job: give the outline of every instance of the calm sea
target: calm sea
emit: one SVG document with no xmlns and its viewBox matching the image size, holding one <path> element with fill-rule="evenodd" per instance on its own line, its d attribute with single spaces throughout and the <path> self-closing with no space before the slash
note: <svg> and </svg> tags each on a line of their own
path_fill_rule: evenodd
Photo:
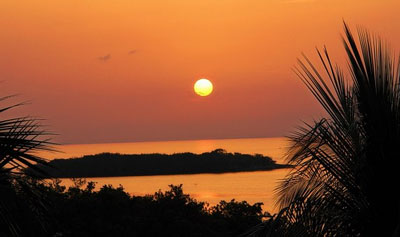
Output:
<svg viewBox="0 0 400 237">
<path fill-rule="evenodd" d="M 97 182 L 98 187 L 107 184 L 111 184 L 114 186 L 122 185 L 126 191 L 133 195 L 141 195 L 150 194 L 160 190 L 167 190 L 169 184 L 183 184 L 183 191 L 198 200 L 207 202 L 211 205 L 215 205 L 221 200 L 225 200 L 229 201 L 233 199 L 240 201 L 245 200 L 251 203 L 260 202 L 264 203 L 263 209 L 270 212 L 276 212 L 275 203 L 274 190 L 279 180 L 283 178 L 287 173 L 289 169 L 278 169 L 280 170 L 265 171 L 213 174 L 177 175 L 116 177 L 92 178 L 86 180 Z M 284 163 L 283 158 L 287 150 L 289 143 L 286 138 L 278 138 L 223 139 L 153 142 L 91 144 L 64 145 L 57 148 L 64 153 L 42 153 L 43 156 L 49 159 L 77 157 L 89 154 L 95 154 L 103 152 L 110 152 L 130 154 L 145 153 L 165 153 L 169 154 L 181 152 L 187 152 L 200 153 L 210 151 L 221 147 L 229 152 L 236 152 L 253 154 L 257 153 L 269 156 L 279 163 Z M 63 184 L 68 186 L 72 184 L 71 180 L 67 179 L 63 179 Z"/>
</svg>

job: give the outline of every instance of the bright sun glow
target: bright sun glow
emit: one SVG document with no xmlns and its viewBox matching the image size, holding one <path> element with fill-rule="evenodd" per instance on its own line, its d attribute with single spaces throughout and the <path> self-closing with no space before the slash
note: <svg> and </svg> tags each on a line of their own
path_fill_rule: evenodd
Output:
<svg viewBox="0 0 400 237">
<path fill-rule="evenodd" d="M 213 86 L 211 82 L 207 79 L 199 79 L 194 85 L 194 89 L 195 93 L 201 96 L 208 96 L 213 90 Z"/>
</svg>

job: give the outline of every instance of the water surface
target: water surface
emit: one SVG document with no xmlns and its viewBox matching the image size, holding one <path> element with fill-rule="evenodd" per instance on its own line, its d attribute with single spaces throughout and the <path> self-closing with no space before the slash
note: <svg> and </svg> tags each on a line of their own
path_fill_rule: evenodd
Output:
<svg viewBox="0 0 400 237">
<path fill-rule="evenodd" d="M 221 200 L 228 200 L 235 199 L 239 201 L 245 200 L 252 204 L 258 202 L 264 202 L 263 209 L 270 212 L 276 212 L 275 203 L 274 190 L 279 180 L 283 178 L 287 173 L 289 169 L 278 169 L 270 171 L 240 172 L 235 173 L 213 174 L 169 175 L 118 177 L 88 178 L 85 180 L 97 182 L 98 187 L 107 184 L 111 184 L 116 187 L 122 185 L 126 191 L 133 195 L 140 195 L 151 194 L 159 190 L 167 190 L 169 184 L 179 185 L 183 183 L 183 189 L 185 193 L 189 193 L 192 197 L 198 200 L 207 202 L 211 205 L 215 205 Z M 164 153 L 169 154 L 181 152 L 187 152 L 200 153 L 210 151 L 219 148 L 225 149 L 229 152 L 236 152 L 253 154 L 257 153 L 269 156 L 279 163 L 284 163 L 283 158 L 289 145 L 288 141 L 284 138 L 256 138 L 252 139 L 229 139 L 207 140 L 151 142 L 117 143 L 68 145 L 60 146 L 59 149 L 65 153 L 43 153 L 42 155 L 49 159 L 53 159 L 57 157 L 70 158 L 90 154 L 95 154 L 103 152 L 114 152 L 130 154 L 145 153 Z M 64 185 L 70 186 L 73 182 L 68 179 L 62 179 Z"/>
</svg>

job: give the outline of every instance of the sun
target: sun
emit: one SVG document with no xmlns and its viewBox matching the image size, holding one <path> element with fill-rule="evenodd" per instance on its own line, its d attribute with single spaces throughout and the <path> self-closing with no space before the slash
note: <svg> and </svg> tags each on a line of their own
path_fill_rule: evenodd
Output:
<svg viewBox="0 0 400 237">
<path fill-rule="evenodd" d="M 194 85 L 194 89 L 195 93 L 199 95 L 200 96 L 207 96 L 211 94 L 213 90 L 213 86 L 211 82 L 207 79 L 204 78 L 202 79 L 197 80 L 195 84 Z"/>
</svg>

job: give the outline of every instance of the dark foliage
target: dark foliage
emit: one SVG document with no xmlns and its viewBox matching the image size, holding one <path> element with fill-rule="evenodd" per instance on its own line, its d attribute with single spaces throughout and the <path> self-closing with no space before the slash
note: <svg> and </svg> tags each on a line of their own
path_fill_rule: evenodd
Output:
<svg viewBox="0 0 400 237">
<path fill-rule="evenodd" d="M 94 155 L 88 155 L 80 158 L 62 159 L 56 159 L 49 162 L 52 168 L 48 167 L 38 166 L 50 174 L 54 177 L 62 178 L 81 177 L 101 177 L 124 176 L 149 175 L 183 174 L 206 173 L 216 173 L 245 171 L 268 170 L 287 167 L 287 165 L 276 164 L 271 158 L 258 154 L 252 155 L 237 153 L 228 153 L 222 149 L 217 149 L 211 152 L 206 152 L 201 154 L 185 153 L 178 153 L 169 155 L 165 154 L 119 154 L 105 153 Z"/>
<path fill-rule="evenodd" d="M 280 196 L 279 202 L 283 208 L 279 215 L 270 220 L 270 224 L 274 225 L 273 231 L 267 231 L 270 236 L 400 236 L 400 195 L 398 191 L 400 159 L 400 87 L 399 63 L 387 46 L 380 38 L 370 35 L 366 30 L 359 30 L 357 42 L 347 25 L 344 24 L 345 36 L 343 40 L 348 59 L 350 77 L 348 80 L 339 67 L 333 65 L 326 50 L 322 53 L 318 51 L 325 71 L 319 72 L 306 57 L 299 64 L 298 74 L 329 115 L 328 117 L 299 129 L 291 138 L 293 145 L 289 153 L 288 162 L 296 167 L 281 184 L 278 189 Z"/>
<path fill-rule="evenodd" d="M 37 226 L 37 222 L 32 218 L 31 213 L 22 212 L 18 214 L 21 221 L 21 228 L 24 236 L 162 236 L 236 236 L 244 232 L 249 228 L 261 223 L 263 218 L 268 215 L 261 211 L 262 202 L 251 205 L 246 202 L 237 202 L 233 200 L 229 202 L 222 201 L 216 206 L 209 208 L 208 204 L 194 200 L 188 195 L 183 193 L 182 185 L 176 186 L 170 185 L 170 190 L 164 192 L 158 191 L 152 195 L 142 196 L 131 196 L 120 187 L 115 188 L 106 184 L 95 192 L 95 182 L 86 183 L 80 179 L 76 179 L 74 186 L 67 189 L 60 185 L 59 179 L 49 183 L 41 182 L 31 183 L 44 194 L 49 203 L 48 216 L 52 218 L 47 233 Z"/>
<path fill-rule="evenodd" d="M 23 105 L 23 102 L 9 106 L 4 106 L 0 108 L 0 144 L 0 236 L 17 236 L 21 235 L 22 229 L 20 225 L 19 213 L 31 213 L 31 221 L 44 230 L 46 226 L 44 214 L 45 210 L 45 200 L 41 199 L 41 194 L 34 189 L 30 188 L 29 180 L 28 180 L 24 171 L 28 168 L 33 169 L 42 176 L 46 175 L 43 171 L 38 168 L 37 164 L 48 165 L 45 161 L 34 153 L 43 150 L 52 150 L 50 145 L 52 145 L 46 137 L 50 134 L 43 130 L 38 119 L 30 117 L 20 117 L 6 118 L 5 112 L 13 108 Z M 8 96 L 0 98 L 0 102 L 9 99 L 14 96 Z M 21 202 L 25 204 L 22 209 Z"/>
</svg>

